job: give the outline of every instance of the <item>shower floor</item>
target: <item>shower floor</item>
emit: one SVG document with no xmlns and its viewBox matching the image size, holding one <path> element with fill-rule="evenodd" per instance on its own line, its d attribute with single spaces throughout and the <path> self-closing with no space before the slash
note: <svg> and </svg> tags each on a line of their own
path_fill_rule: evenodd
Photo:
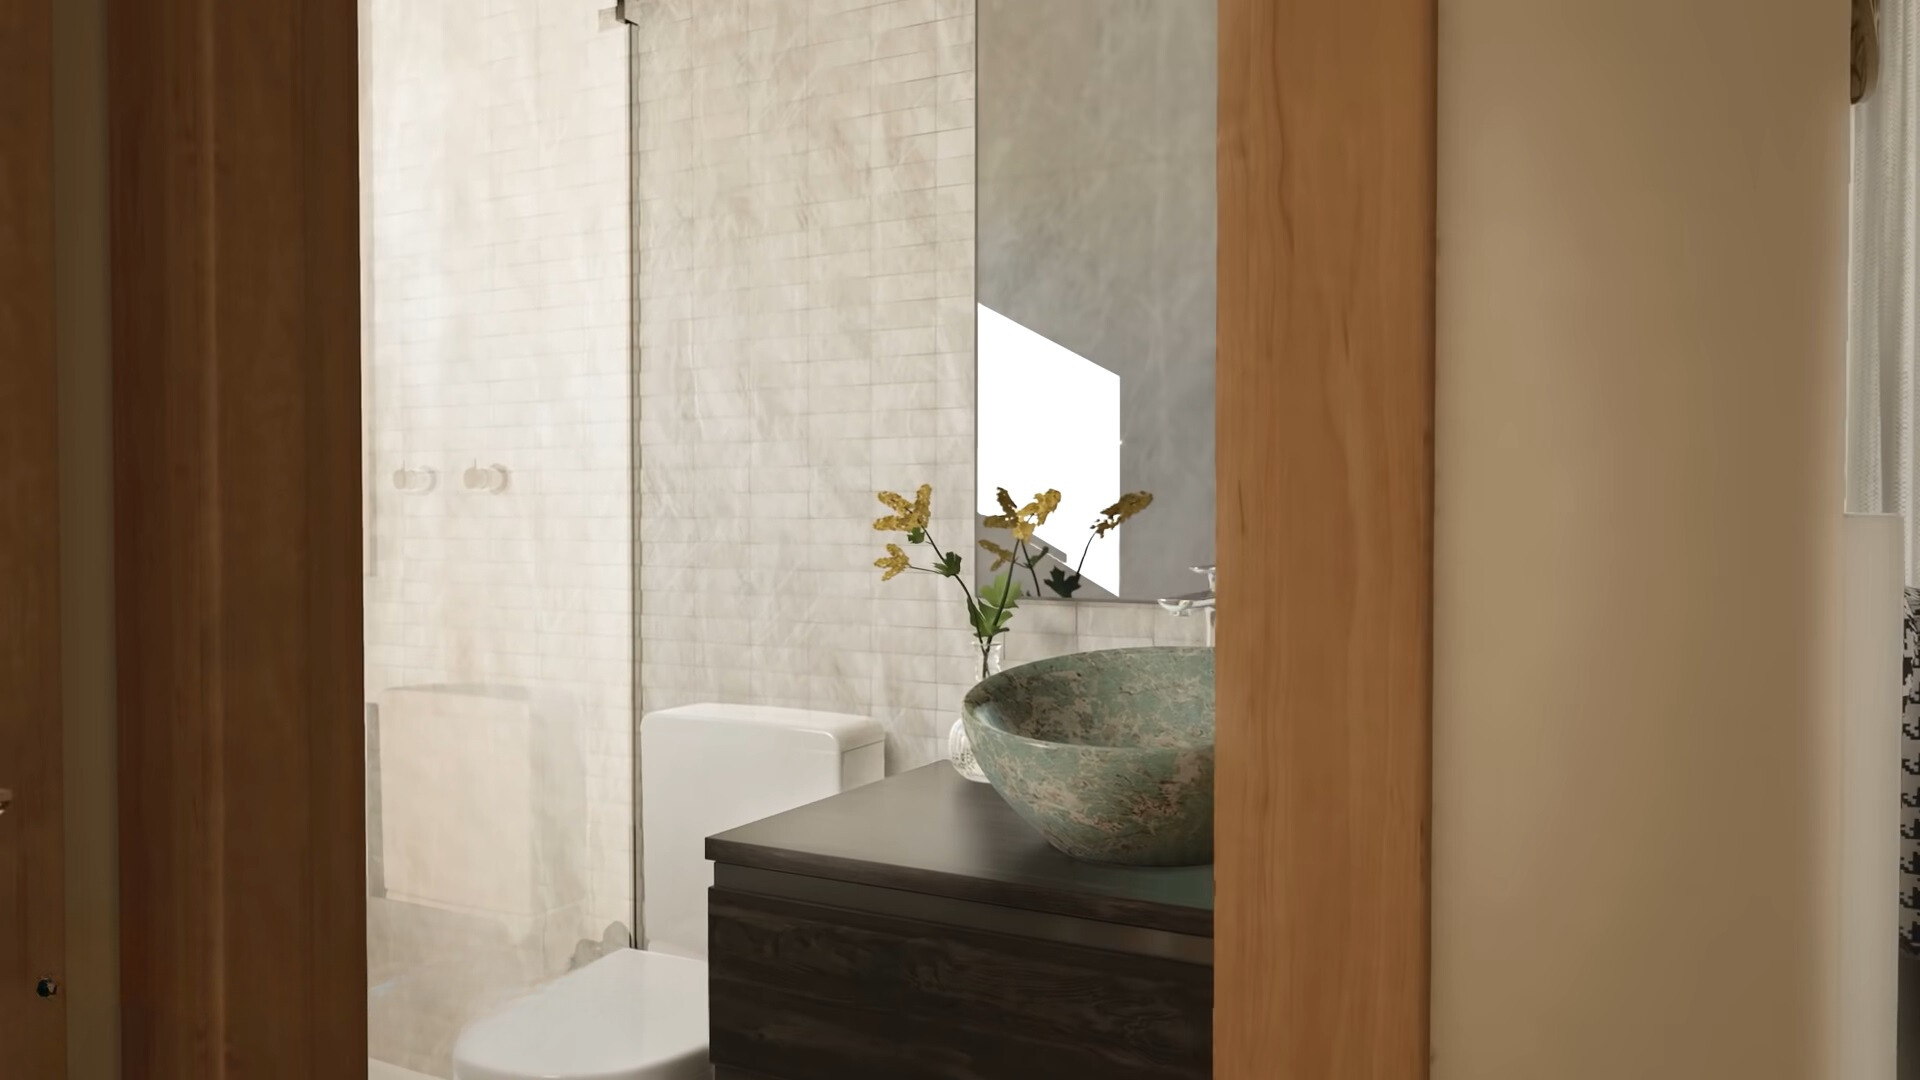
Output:
<svg viewBox="0 0 1920 1080">
<path fill-rule="evenodd" d="M 436 1078 L 384 1062 L 369 1059 L 369 1080 L 436 1080 Z"/>
</svg>

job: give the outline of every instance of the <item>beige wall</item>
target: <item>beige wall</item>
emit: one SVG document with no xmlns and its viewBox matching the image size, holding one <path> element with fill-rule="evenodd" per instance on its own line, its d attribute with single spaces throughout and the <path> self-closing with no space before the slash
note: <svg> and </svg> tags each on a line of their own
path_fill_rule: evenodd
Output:
<svg viewBox="0 0 1920 1080">
<path fill-rule="evenodd" d="M 1434 866 L 1434 1076 L 1442 1080 L 1823 1077 L 1821 842 L 1818 820 L 1820 735 L 1835 710 L 1846 164 L 1846 20 L 1840 5 L 1809 0 L 1442 0 L 1441 28 Z"/>
<path fill-rule="evenodd" d="M 103 1080 L 119 1076 L 118 948 L 112 579 L 111 411 L 109 372 L 104 4 L 99 0 L 60 0 L 55 6 L 56 297 L 58 328 L 62 635 L 67 928 L 68 1074 L 73 1080 Z"/>
</svg>

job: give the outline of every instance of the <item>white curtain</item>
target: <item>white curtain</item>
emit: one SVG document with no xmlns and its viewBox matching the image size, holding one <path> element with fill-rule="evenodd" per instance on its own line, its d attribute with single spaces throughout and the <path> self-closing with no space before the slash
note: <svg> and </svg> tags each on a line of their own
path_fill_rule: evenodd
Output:
<svg viewBox="0 0 1920 1080">
<path fill-rule="evenodd" d="M 1920 418 L 1920 350 L 1916 350 L 1916 315 L 1920 308 L 1920 159 L 1920 0 L 1879 0 L 1880 63 L 1877 83 L 1853 111 L 1849 342 L 1847 508 L 1850 512 L 1899 514 L 1904 520 L 1907 584 L 1920 585 L 1920 441 L 1915 438 L 1915 421 Z"/>
</svg>

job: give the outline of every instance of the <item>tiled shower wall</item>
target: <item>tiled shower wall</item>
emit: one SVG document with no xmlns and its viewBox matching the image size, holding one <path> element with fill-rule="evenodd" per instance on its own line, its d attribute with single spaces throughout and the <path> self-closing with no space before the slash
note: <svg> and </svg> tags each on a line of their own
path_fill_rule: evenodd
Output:
<svg viewBox="0 0 1920 1080">
<path fill-rule="evenodd" d="M 601 20 L 602 0 L 366 0 L 362 3 L 367 466 L 366 684 L 370 708 L 370 1026 L 375 1057 L 444 1076 L 451 1039 L 475 1012 L 566 969 L 583 943 L 632 922 L 633 546 L 628 45 L 624 28 Z M 504 467 L 504 491 L 468 490 L 464 472 L 472 466 Z"/>
<path fill-rule="evenodd" d="M 636 61 L 640 388 L 641 689 L 646 710 L 708 700 L 803 706 L 877 716 L 889 727 L 889 766 L 897 770 L 944 757 L 945 735 L 978 664 L 953 582 L 913 573 L 882 584 L 871 563 L 888 537 L 872 532 L 876 490 L 934 486 L 934 538 L 973 556 L 974 0 L 655 0 L 645 5 Z M 1194 640 L 1202 628 L 1142 606 L 1031 604 L 1016 617 L 1010 661 L 1085 648 Z"/>
</svg>

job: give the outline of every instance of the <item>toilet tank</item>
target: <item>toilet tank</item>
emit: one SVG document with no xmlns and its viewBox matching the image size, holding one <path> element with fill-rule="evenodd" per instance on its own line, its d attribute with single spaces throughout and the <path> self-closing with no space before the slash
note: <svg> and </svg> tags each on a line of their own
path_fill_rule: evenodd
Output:
<svg viewBox="0 0 1920 1080">
<path fill-rule="evenodd" d="M 704 853 L 706 837 L 881 779 L 884 773 L 884 731 L 877 721 L 867 717 L 775 707 L 699 704 L 647 713 L 640 727 L 641 882 L 646 947 L 656 951 L 704 959 L 707 951 L 707 892 L 712 883 L 712 868 Z"/>
</svg>

